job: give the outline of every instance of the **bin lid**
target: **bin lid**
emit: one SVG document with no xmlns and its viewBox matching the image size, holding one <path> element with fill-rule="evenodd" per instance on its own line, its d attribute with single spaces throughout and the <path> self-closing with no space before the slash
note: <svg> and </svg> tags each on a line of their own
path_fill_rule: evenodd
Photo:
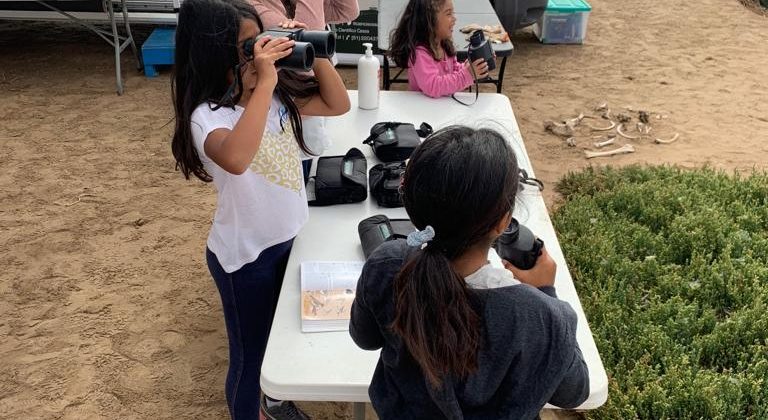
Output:
<svg viewBox="0 0 768 420">
<path fill-rule="evenodd" d="M 547 11 L 562 12 L 576 12 L 591 11 L 591 6 L 584 0 L 548 0 Z"/>
</svg>

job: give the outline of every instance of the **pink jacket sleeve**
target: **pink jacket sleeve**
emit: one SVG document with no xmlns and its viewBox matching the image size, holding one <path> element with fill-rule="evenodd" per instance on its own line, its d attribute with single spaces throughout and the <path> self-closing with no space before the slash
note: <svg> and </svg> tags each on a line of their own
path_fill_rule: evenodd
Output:
<svg viewBox="0 0 768 420">
<path fill-rule="evenodd" d="M 278 26 L 280 22 L 286 20 L 286 12 L 281 0 L 251 0 L 251 3 L 255 8 L 264 26 L 265 30 Z"/>
<path fill-rule="evenodd" d="M 434 98 L 451 95 L 457 92 L 465 89 L 472 85 L 474 81 L 472 76 L 468 69 L 458 62 L 455 56 L 446 59 L 452 61 L 450 67 L 453 71 L 451 73 L 441 74 L 441 62 L 436 61 L 424 47 L 417 47 L 414 60 L 409 65 L 408 76 L 416 87 L 426 95 Z"/>
<path fill-rule="evenodd" d="M 320 30 L 324 29 L 327 23 L 333 23 L 348 22 L 354 20 L 359 14 L 359 8 L 357 0 L 296 0 L 295 19 L 300 22 L 306 23 L 309 29 L 314 30 Z M 285 8 L 281 0 L 251 0 L 266 29 L 277 26 L 280 22 L 287 19 Z"/>
<path fill-rule="evenodd" d="M 325 23 L 341 23 L 350 22 L 356 19 L 359 14 L 359 6 L 357 0 L 325 0 L 324 3 L 325 19 Z"/>
</svg>

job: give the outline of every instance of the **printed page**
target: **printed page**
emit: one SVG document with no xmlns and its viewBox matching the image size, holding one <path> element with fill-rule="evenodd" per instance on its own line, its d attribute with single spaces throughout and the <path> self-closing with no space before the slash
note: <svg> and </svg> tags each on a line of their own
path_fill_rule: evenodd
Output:
<svg viewBox="0 0 768 420">
<path fill-rule="evenodd" d="M 350 309 L 355 296 L 355 288 L 363 266 L 364 262 L 321 262 L 301 262 L 302 304 L 302 320 L 320 321 L 325 320 L 348 320 L 350 316 Z"/>
</svg>

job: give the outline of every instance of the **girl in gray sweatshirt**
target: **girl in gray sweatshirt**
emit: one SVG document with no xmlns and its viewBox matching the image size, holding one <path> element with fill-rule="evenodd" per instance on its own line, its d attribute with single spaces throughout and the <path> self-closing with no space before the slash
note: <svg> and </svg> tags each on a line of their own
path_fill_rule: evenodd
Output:
<svg viewBox="0 0 768 420">
<path fill-rule="evenodd" d="M 418 230 L 406 240 L 384 242 L 368 259 L 358 283 L 350 321 L 350 335 L 361 349 L 382 350 L 368 393 L 380 419 L 533 419 L 547 402 L 565 409 L 579 406 L 589 395 L 589 375 L 575 336 L 577 317 L 570 306 L 556 297 L 554 282 L 556 266 L 545 248 L 532 269 L 520 270 L 505 261 L 505 268 L 492 267 L 486 259 L 492 243 L 510 223 L 518 185 L 518 167 L 513 151 L 501 135 L 491 130 L 454 126 L 436 132 L 414 151 L 406 170 L 401 191 L 408 215 Z"/>
</svg>

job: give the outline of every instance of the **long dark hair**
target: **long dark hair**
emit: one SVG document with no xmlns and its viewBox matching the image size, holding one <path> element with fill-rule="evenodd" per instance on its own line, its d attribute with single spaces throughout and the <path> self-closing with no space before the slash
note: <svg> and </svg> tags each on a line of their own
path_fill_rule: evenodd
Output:
<svg viewBox="0 0 768 420">
<path fill-rule="evenodd" d="M 416 46 L 426 46 L 435 60 L 439 59 L 436 55 L 437 44 L 435 38 L 435 32 L 437 24 L 437 15 L 440 7 L 444 4 L 446 0 L 410 0 L 405 9 L 396 27 L 390 34 L 390 46 L 389 55 L 400 68 L 407 68 L 410 60 L 415 57 Z M 455 56 L 456 52 L 452 40 L 443 40 L 439 43 L 447 56 Z"/>
<path fill-rule="evenodd" d="M 201 103 L 208 103 L 215 107 L 234 107 L 240 100 L 242 93 L 239 75 L 235 74 L 237 88 L 231 91 L 227 76 L 230 72 L 239 72 L 240 55 L 238 37 L 242 19 L 254 19 L 261 32 L 265 29 L 252 4 L 242 0 L 185 0 L 181 5 L 176 33 L 175 65 L 171 80 L 175 115 L 175 130 L 172 142 L 172 151 L 178 168 L 188 180 L 192 174 L 207 183 L 213 179 L 206 171 L 194 146 L 191 129 L 191 114 Z M 301 116 L 295 101 L 305 100 L 319 92 L 319 86 L 315 77 L 284 70 L 278 71 L 278 81 L 274 92 L 287 109 L 293 133 L 301 149 L 306 153 L 311 154 L 304 141 Z"/>
<path fill-rule="evenodd" d="M 514 152 L 499 133 L 488 129 L 477 130 L 462 126 L 451 126 L 434 133 L 415 150 L 406 169 L 403 182 L 403 198 L 408 215 L 417 228 L 423 229 L 428 225 L 435 229 L 435 238 L 414 254 L 399 272 L 394 282 L 395 314 L 392 329 L 402 340 L 432 386 L 439 386 L 446 374 L 462 379 L 477 370 L 477 353 L 482 343 L 480 318 L 472 301 L 472 296 L 463 278 L 453 267 L 451 262 L 472 247 L 488 240 L 491 231 L 513 207 L 518 184 L 518 167 Z"/>
</svg>

